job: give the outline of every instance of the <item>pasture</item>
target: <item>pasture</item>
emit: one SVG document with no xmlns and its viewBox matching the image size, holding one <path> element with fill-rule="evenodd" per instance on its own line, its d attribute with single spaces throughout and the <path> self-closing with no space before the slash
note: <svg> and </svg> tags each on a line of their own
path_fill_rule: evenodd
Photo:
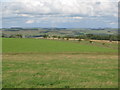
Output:
<svg viewBox="0 0 120 90">
<path fill-rule="evenodd" d="M 101 53 L 99 52 L 104 53 L 110 53 L 117 52 L 117 48 L 115 51 L 115 49 L 107 48 L 104 46 L 100 47 L 102 46 L 97 46 L 92 44 L 88 44 L 85 42 L 80 44 L 80 43 L 69 42 L 65 41 L 52 40 L 40 39 L 24 39 L 16 38 L 18 39 L 10 38 L 3 38 L 3 53 L 66 53 L 64 52 L 71 53 L 98 53 L 96 52 Z"/>
<path fill-rule="evenodd" d="M 114 43 L 103 45 L 100 43 L 95 43 L 91 44 L 86 41 L 81 42 L 77 42 L 67 41 L 39 39 L 19 39 L 7 38 L 3 38 L 3 43 L 2 41 L 3 49 L 3 88 L 117 88 L 118 86 L 118 60 L 117 49 L 117 45 L 118 44 Z"/>
</svg>

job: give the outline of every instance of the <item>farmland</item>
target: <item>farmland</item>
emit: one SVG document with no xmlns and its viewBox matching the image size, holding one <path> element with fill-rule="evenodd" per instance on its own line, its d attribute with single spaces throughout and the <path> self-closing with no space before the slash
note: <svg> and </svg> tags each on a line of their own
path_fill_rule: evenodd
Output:
<svg viewBox="0 0 120 90">
<path fill-rule="evenodd" d="M 98 42 L 90 43 L 87 41 L 76 42 L 76 41 L 54 40 L 41 39 L 23 38 L 3 38 L 3 44 L 2 42 L 3 48 L 3 88 L 117 88 L 118 86 L 118 66 L 117 68 L 118 62 L 117 47 L 118 47 L 117 43 L 107 43 L 104 45 Z"/>
<path fill-rule="evenodd" d="M 44 35 L 45 34 L 53 36 L 54 35 L 58 36 L 62 36 L 71 35 L 72 36 L 77 35 L 92 34 L 99 35 L 97 34 L 102 35 L 107 35 L 111 34 L 116 35 L 118 34 L 118 30 L 116 28 L 114 29 L 110 29 L 98 30 L 84 29 L 80 28 L 76 29 L 75 28 L 71 29 L 67 29 L 66 27 L 66 29 L 62 28 L 38 28 L 36 29 L 32 28 L 28 29 L 30 28 L 26 29 L 25 28 L 23 29 L 14 29 L 8 28 L 10 29 L 1 29 L 0 31 L 2 31 L 2 33 L 8 35 L 9 36 L 15 34 L 21 34 L 27 37 L 33 36 Z"/>
</svg>

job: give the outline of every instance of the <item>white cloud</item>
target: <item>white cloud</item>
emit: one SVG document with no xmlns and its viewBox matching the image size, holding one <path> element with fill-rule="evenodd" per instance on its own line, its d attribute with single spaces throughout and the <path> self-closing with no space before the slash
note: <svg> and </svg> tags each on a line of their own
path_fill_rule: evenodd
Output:
<svg viewBox="0 0 120 90">
<path fill-rule="evenodd" d="M 113 25 L 114 24 L 119 24 L 116 22 L 110 22 L 109 24 Z"/>
<path fill-rule="evenodd" d="M 118 16 L 118 0 L 12 0 L 16 2 L 10 2 L 8 3 L 6 2 L 2 4 L 2 8 L 3 19 L 6 18 L 25 18 L 24 22 L 28 24 L 32 23 L 49 22 L 53 21 L 54 22 L 78 22 L 84 20 L 82 19 L 95 20 L 99 20 L 100 17 L 103 17 L 104 20 L 104 17 L 110 17 L 117 18 Z M 111 18 L 109 18 L 110 20 L 111 21 L 112 21 Z M 16 21 L 17 23 L 17 20 Z"/>
<path fill-rule="evenodd" d="M 83 19 L 83 17 L 71 17 L 74 19 Z"/>
<path fill-rule="evenodd" d="M 17 16 L 28 17 L 34 17 L 34 16 L 26 14 L 20 14 Z"/>
<path fill-rule="evenodd" d="M 26 23 L 29 24 L 36 22 L 33 20 L 27 20 Z"/>
<path fill-rule="evenodd" d="M 5 12 L 10 15 L 12 12 L 12 14 L 17 13 L 17 14 L 20 13 L 24 14 L 23 17 L 24 15 L 25 17 L 25 13 L 30 14 L 35 14 L 33 15 L 37 14 L 39 15 L 40 14 L 76 14 L 90 16 L 97 16 L 112 15 L 116 13 L 117 13 L 117 2 L 111 2 L 114 0 L 91 0 L 91 3 L 90 1 L 78 0 L 53 0 L 55 1 L 51 0 L 14 0 L 18 2 L 19 3 L 12 3 L 8 5 L 6 5 L 3 12 Z"/>
</svg>

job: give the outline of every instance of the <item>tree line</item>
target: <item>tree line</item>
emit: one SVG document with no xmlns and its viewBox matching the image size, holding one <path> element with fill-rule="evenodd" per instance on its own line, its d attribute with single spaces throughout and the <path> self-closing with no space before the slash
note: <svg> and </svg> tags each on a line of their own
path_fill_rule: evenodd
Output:
<svg viewBox="0 0 120 90">
<path fill-rule="evenodd" d="M 45 34 L 41 36 L 44 38 L 52 38 L 50 37 L 55 38 L 62 39 L 66 38 L 68 40 L 71 38 L 76 39 L 80 39 L 78 40 L 83 39 L 87 39 L 85 40 L 89 39 L 100 40 L 105 40 L 116 41 L 120 41 L 120 35 L 100 35 L 92 34 L 88 34 L 76 36 L 67 35 L 65 36 L 60 36 L 54 35 L 52 36 Z M 23 35 L 21 34 L 16 34 L 8 36 L 9 35 L 3 34 L 2 33 L 2 37 L 5 38 L 23 38 Z M 32 36 L 28 37 L 30 36 L 26 37 L 27 38 L 31 38 Z M 34 37 L 35 36 L 33 36 L 33 37 Z"/>
</svg>

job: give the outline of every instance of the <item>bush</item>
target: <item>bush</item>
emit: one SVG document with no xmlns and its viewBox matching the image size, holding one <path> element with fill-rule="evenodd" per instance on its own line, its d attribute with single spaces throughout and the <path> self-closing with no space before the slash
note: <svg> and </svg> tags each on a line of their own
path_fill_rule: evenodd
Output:
<svg viewBox="0 0 120 90">
<path fill-rule="evenodd" d="M 12 35 L 8 37 L 10 38 L 22 38 L 22 35 L 20 34 L 15 34 L 17 35 Z"/>
</svg>

